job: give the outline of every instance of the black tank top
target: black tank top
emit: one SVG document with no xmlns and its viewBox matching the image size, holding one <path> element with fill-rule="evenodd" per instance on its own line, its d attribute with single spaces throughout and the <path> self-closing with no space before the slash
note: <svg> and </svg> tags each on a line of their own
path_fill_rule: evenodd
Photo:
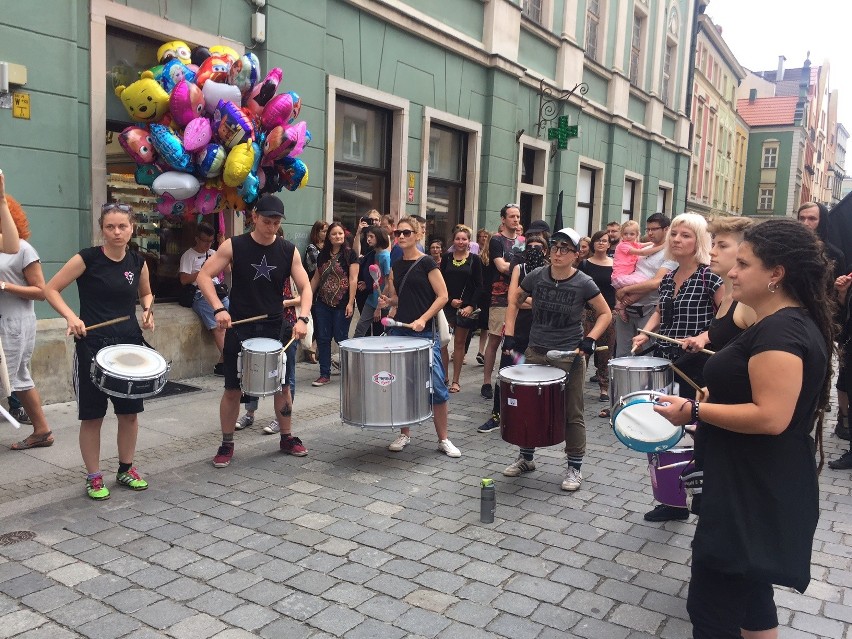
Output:
<svg viewBox="0 0 852 639">
<path fill-rule="evenodd" d="M 232 289 L 230 295 L 230 314 L 233 321 L 267 313 L 271 318 L 280 317 L 283 313 L 282 301 L 285 281 L 290 277 L 295 245 L 281 237 L 267 247 L 258 243 L 248 233 L 233 238 Z"/>
<path fill-rule="evenodd" d="M 718 351 L 744 330 L 734 323 L 734 313 L 738 303 L 737 301 L 733 301 L 727 313 L 721 318 L 714 317 L 708 328 L 708 335 L 710 339 L 708 346 L 711 350 Z"/>
</svg>

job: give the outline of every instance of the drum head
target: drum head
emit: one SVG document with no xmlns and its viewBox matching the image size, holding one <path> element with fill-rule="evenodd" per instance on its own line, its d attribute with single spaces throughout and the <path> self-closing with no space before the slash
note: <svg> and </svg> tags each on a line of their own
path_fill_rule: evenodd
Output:
<svg viewBox="0 0 852 639">
<path fill-rule="evenodd" d="M 263 353 L 273 353 L 283 349 L 283 345 L 280 341 L 269 338 L 258 337 L 245 340 L 242 343 L 242 348 L 249 351 Z"/>
<path fill-rule="evenodd" d="M 167 364 L 164 358 L 152 349 L 137 345 L 112 345 L 98 351 L 95 358 L 98 365 L 103 369 L 116 375 L 133 378 L 149 378 L 158 376 L 167 370 Z"/>
<path fill-rule="evenodd" d="M 623 357 L 610 359 L 607 365 L 611 368 L 633 370 L 666 370 L 670 365 L 670 361 L 666 359 L 662 358 L 646 356 L 640 356 L 636 357 Z"/>
<path fill-rule="evenodd" d="M 666 418 L 654 411 L 654 404 L 651 393 L 643 391 L 625 396 L 616 408 L 612 420 L 612 424 L 615 435 L 627 447 L 640 452 L 651 453 L 667 450 L 675 446 L 683 436 L 684 429 L 669 422 Z"/>
<path fill-rule="evenodd" d="M 518 385 L 536 385 L 553 383 L 563 381 L 567 378 L 567 374 L 562 370 L 558 368 L 544 365 L 528 364 L 522 364 L 502 368 L 499 372 L 498 377 L 499 380 Z"/>
<path fill-rule="evenodd" d="M 424 348 L 431 348 L 431 342 L 425 339 L 406 336 L 378 336 L 374 337 L 363 337 L 344 340 L 339 346 L 341 350 L 357 352 L 384 352 L 413 351 L 420 350 Z"/>
</svg>

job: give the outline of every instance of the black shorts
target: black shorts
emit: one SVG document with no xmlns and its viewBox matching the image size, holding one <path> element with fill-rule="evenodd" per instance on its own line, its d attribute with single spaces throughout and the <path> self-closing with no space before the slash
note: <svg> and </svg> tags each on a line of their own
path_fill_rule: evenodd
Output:
<svg viewBox="0 0 852 639">
<path fill-rule="evenodd" d="M 227 329 L 225 335 L 223 353 L 225 388 L 233 390 L 241 388 L 237 366 L 238 356 L 242 349 L 242 342 L 248 339 L 258 337 L 269 338 L 281 341 L 284 345 L 291 339 L 292 327 L 283 325 L 283 321 L 280 317 L 272 320 L 252 322 Z M 284 379 L 284 385 L 289 384 L 289 379 Z"/>
<path fill-rule="evenodd" d="M 741 629 L 752 631 L 759 631 L 772 629 L 778 626 L 778 620 L 772 584 L 753 581 L 742 576 L 724 574 L 700 565 L 693 562 L 687 601 L 687 610 L 693 626 L 693 639 L 741 639 Z"/>
<path fill-rule="evenodd" d="M 78 419 L 83 420 L 101 419 L 106 415 L 108 401 L 112 401 L 115 415 L 128 415 L 144 412 L 143 399 L 132 399 L 108 395 L 98 388 L 91 380 L 91 368 L 94 357 L 99 347 L 79 339 L 75 344 L 75 352 L 73 366 L 73 383 L 78 405 Z M 100 347 L 108 345 L 104 343 Z"/>
</svg>

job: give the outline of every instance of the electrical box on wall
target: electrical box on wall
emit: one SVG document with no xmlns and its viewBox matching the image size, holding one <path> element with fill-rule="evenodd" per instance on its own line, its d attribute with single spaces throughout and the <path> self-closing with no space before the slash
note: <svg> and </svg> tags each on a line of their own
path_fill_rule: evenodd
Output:
<svg viewBox="0 0 852 639">
<path fill-rule="evenodd" d="M 251 37 L 254 42 L 261 43 L 265 41 L 266 37 L 265 33 L 266 25 L 265 15 L 259 12 L 254 14 L 251 19 Z"/>
</svg>

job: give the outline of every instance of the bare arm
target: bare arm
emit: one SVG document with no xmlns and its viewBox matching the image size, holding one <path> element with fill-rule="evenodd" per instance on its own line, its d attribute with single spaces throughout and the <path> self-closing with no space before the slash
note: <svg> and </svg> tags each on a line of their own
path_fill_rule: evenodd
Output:
<svg viewBox="0 0 852 639">
<path fill-rule="evenodd" d="M 432 269 L 429 273 L 428 278 L 436 297 L 432 304 L 422 316 L 412 322 L 412 326 L 415 331 L 423 331 L 427 324 L 447 303 L 449 298 L 446 285 L 439 269 Z"/>
<path fill-rule="evenodd" d="M 0 170 L 0 234 L 2 234 L 2 241 L 0 241 L 0 249 L 4 253 L 17 253 L 20 249 L 19 234 L 13 219 L 6 199 L 5 188 L 5 177 Z"/>
<path fill-rule="evenodd" d="M 652 255 L 664 249 L 664 245 L 655 245 L 652 243 L 648 243 L 639 248 L 633 248 L 629 249 L 629 253 L 633 255 L 646 256 Z"/>
<path fill-rule="evenodd" d="M 657 271 L 653 278 L 640 283 L 635 284 L 624 287 L 616 291 L 616 297 L 621 301 L 626 295 L 633 299 L 637 299 L 642 296 L 658 289 L 663 278 L 668 272 L 667 268 L 663 267 Z"/>
<path fill-rule="evenodd" d="M 87 268 L 81 256 L 77 254 L 72 257 L 54 276 L 45 286 L 44 292 L 46 301 L 67 321 L 67 335 L 85 336 L 86 332 L 84 324 L 62 298 L 61 293 L 65 288 L 81 276 Z"/>
<path fill-rule="evenodd" d="M 594 340 L 598 340 L 605 332 L 611 323 L 612 319 L 612 313 L 602 294 L 598 294 L 586 302 L 590 305 L 597 315 L 595 323 L 591 330 L 586 335 Z"/>
<path fill-rule="evenodd" d="M 301 257 L 297 248 L 293 256 L 293 261 L 291 265 L 291 276 L 299 292 L 299 306 L 298 317 L 310 317 L 310 312 L 312 304 L 312 292 L 311 283 L 308 277 L 307 272 L 303 267 Z M 307 325 L 298 319 L 293 329 L 293 335 L 298 339 L 303 338 L 307 333 Z"/>
<path fill-rule="evenodd" d="M 139 300 L 143 310 L 142 319 L 142 325 L 143 329 L 154 330 L 154 316 L 151 307 L 154 297 L 151 290 L 149 270 L 146 263 L 143 263 L 138 290 Z M 149 312 L 144 310 L 149 308 Z"/>
<path fill-rule="evenodd" d="M 493 262 L 496 268 L 500 273 L 504 275 L 508 275 L 510 271 L 511 263 L 502 257 L 493 258 Z"/>
<path fill-rule="evenodd" d="M 45 282 L 40 261 L 35 261 L 24 267 L 23 272 L 27 285 L 23 286 L 7 282 L 5 290 L 6 294 L 11 294 L 27 300 L 41 301 L 45 300 L 45 294 L 44 292 Z"/>
<path fill-rule="evenodd" d="M 206 260 L 202 268 L 197 274 L 195 282 L 207 302 L 214 310 L 221 307 L 221 302 L 216 292 L 212 279 L 229 265 L 233 257 L 232 239 L 226 239 L 213 256 Z M 225 329 L 229 328 L 231 323 L 230 315 L 226 310 L 215 314 L 218 326 Z"/>
<path fill-rule="evenodd" d="M 508 301 L 504 329 L 504 335 L 514 337 L 515 333 L 515 325 L 519 308 L 530 298 L 528 293 L 520 286 L 518 282 L 514 282 L 517 283 L 513 293 L 511 289 L 508 294 Z M 513 280 L 517 272 L 519 277 L 519 268 L 513 274 Z"/>
</svg>

